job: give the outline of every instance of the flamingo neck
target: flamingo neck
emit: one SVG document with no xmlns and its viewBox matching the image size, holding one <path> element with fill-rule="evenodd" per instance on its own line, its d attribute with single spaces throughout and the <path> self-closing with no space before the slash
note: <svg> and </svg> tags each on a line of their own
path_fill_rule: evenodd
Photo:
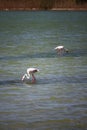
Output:
<svg viewBox="0 0 87 130">
<path fill-rule="evenodd" d="M 25 78 L 29 79 L 30 77 L 30 75 L 26 74 L 24 74 L 22 78 L 23 81 Z"/>
<path fill-rule="evenodd" d="M 27 73 L 25 73 L 22 78 L 22 82 L 25 78 L 30 79 L 30 76 L 32 76 L 32 83 L 35 83 L 36 81 L 36 79 L 34 75 L 35 74 L 31 74 L 31 75 Z"/>
</svg>

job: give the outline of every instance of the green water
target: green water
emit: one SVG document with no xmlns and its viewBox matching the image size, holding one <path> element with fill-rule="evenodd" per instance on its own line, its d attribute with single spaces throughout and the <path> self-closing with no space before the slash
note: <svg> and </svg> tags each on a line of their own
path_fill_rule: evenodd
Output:
<svg viewBox="0 0 87 130">
<path fill-rule="evenodd" d="M 0 130 L 15 130 L 13 129 L 21 130 L 80 130 L 86 130 L 87 126 L 86 122 L 87 118 L 87 103 L 86 105 L 87 93 L 87 11 L 19 11 L 15 11 L 9 12 L 1 11 L 0 14 Z M 40 71 L 35 74 L 37 81 L 35 84 L 33 84 L 26 82 L 22 82 L 21 79 L 23 75 L 28 67 L 37 67 Z M 69 49 L 69 53 L 59 56 L 54 49 L 57 45 L 63 45 Z"/>
</svg>

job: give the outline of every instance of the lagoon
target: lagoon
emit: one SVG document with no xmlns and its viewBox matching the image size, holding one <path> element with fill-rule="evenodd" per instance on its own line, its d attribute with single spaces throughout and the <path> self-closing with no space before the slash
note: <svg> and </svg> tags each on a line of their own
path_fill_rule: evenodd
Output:
<svg viewBox="0 0 87 130">
<path fill-rule="evenodd" d="M 86 130 L 87 126 L 86 119 L 87 121 L 87 102 L 86 104 L 87 96 L 87 11 L 1 11 L 0 14 L 0 129 L 3 130 L 13 129 L 22 130 L 59 130 L 57 129 L 66 130 Z M 35 74 L 37 79 L 36 84 L 31 84 L 20 81 L 23 75 L 28 67 L 36 67 L 41 71 Z M 69 53 L 61 56 L 57 55 L 56 50 L 55 52 L 54 48 L 59 45 L 63 45 L 69 49 Z"/>
</svg>

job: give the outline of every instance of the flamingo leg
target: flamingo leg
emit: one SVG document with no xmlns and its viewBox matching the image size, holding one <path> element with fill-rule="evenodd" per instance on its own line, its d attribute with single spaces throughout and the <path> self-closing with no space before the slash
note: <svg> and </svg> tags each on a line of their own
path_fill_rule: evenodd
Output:
<svg viewBox="0 0 87 130">
<path fill-rule="evenodd" d="M 36 81 L 36 79 L 33 73 L 32 76 L 32 83 L 35 83 Z"/>
</svg>

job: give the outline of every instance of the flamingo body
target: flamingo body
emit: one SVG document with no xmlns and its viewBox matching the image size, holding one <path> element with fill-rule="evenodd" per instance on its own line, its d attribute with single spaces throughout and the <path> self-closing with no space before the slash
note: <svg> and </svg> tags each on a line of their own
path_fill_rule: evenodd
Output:
<svg viewBox="0 0 87 130">
<path fill-rule="evenodd" d="M 57 50 L 58 54 L 63 54 L 64 52 L 68 52 L 68 48 L 67 50 L 64 46 L 57 46 L 57 47 L 53 49 Z"/>
<path fill-rule="evenodd" d="M 28 68 L 27 71 L 27 73 L 32 74 L 39 71 L 39 69 L 35 68 Z"/>
<path fill-rule="evenodd" d="M 57 50 L 65 49 L 64 48 L 64 46 L 58 46 L 54 49 Z"/>
</svg>

